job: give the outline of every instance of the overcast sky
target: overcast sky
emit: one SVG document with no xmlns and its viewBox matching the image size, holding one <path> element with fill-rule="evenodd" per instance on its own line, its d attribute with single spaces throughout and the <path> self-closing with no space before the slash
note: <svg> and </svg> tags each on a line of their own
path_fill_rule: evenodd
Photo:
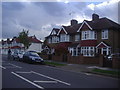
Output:
<svg viewBox="0 0 120 90">
<path fill-rule="evenodd" d="M 64 2 L 2 2 L 2 38 L 11 38 L 14 36 L 18 36 L 18 33 L 22 31 L 23 29 L 28 30 L 29 30 L 29 35 L 36 35 L 37 38 L 40 39 L 44 40 L 44 37 L 48 36 L 52 29 L 57 27 L 58 28 L 62 25 L 70 25 L 70 20 L 72 19 L 76 19 L 80 24 L 84 19 L 89 20 L 91 20 L 91 17 L 93 13 L 95 13 L 99 15 L 101 17 L 106 17 L 116 22 L 118 22 L 118 1 L 120 1 L 120 0 L 110 0 L 106 2 L 106 0 L 103 2 Z M 61 0 L 57 0 L 55 1 L 59 1 Z"/>
</svg>

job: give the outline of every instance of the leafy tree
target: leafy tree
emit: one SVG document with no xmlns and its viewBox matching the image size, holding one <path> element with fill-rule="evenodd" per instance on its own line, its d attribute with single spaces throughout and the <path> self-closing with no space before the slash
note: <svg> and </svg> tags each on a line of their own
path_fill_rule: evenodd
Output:
<svg viewBox="0 0 120 90">
<path fill-rule="evenodd" d="M 20 43 L 23 43 L 26 50 L 27 49 L 28 49 L 31 44 L 28 36 L 29 32 L 29 30 L 24 30 L 23 28 L 23 31 L 19 33 L 18 39 L 20 40 Z"/>
</svg>

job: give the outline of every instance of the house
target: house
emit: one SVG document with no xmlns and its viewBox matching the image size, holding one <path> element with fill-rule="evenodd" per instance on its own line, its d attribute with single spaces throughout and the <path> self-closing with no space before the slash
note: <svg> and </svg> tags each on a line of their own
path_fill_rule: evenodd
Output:
<svg viewBox="0 0 120 90">
<path fill-rule="evenodd" d="M 11 49 L 12 52 L 18 51 L 19 52 L 21 50 L 25 50 L 24 46 L 21 42 L 20 44 L 20 40 L 16 37 L 13 37 L 11 41 L 9 38 L 6 40 L 2 40 L 1 42 L 1 46 L 2 46 L 1 50 L 0 50 L 2 54 L 7 54 L 9 49 Z M 42 42 L 35 37 L 37 36 L 30 36 L 29 39 L 31 44 L 27 50 L 31 50 L 39 52 L 43 51 L 42 50 Z"/>
<path fill-rule="evenodd" d="M 31 44 L 27 50 L 30 51 L 28 50 L 39 52 L 39 54 L 42 50 L 42 48 L 43 42 L 37 39 L 35 35 L 34 36 L 30 36 L 29 39 Z"/>
<path fill-rule="evenodd" d="M 112 53 L 120 53 L 120 41 L 119 43 L 120 37 L 120 25 L 107 18 L 98 18 L 100 17 L 96 14 L 93 14 L 92 17 L 92 21 L 83 20 L 85 21 L 83 21 L 81 26 L 78 30 L 77 32 L 81 33 L 81 39 L 80 43 L 81 47 L 81 54 L 83 54 L 85 56 L 93 57 L 97 54 L 110 55 Z"/>
<path fill-rule="evenodd" d="M 7 54 L 9 49 L 11 49 L 12 52 L 17 51 L 21 51 L 19 50 L 24 49 L 24 45 L 21 43 L 20 42 L 18 38 L 17 37 L 13 37 L 11 41 L 9 38 L 7 40 L 3 40 L 1 41 L 2 45 L 2 51 L 1 49 L 2 53 L 3 54 Z"/>
<path fill-rule="evenodd" d="M 68 53 L 68 51 L 69 49 L 71 53 L 74 54 L 74 45 L 79 45 L 80 37 L 79 33 L 77 31 L 81 25 L 82 24 L 78 24 L 78 21 L 73 19 L 72 21 L 71 19 L 71 25 L 69 26 L 61 26 L 61 27 L 60 29 L 54 28 L 53 29 L 50 34 L 50 35 L 45 38 L 45 41 L 44 50 L 46 50 L 46 47 L 48 51 L 53 53 L 48 53 L 46 54 L 50 54 L 49 55 L 54 53 L 56 55 L 61 55 L 64 57 L 62 58 L 67 57 L 64 55 Z M 76 48 L 79 50 L 79 47 Z M 51 39 L 54 38 L 56 39 Z M 64 61 L 66 60 L 62 60 Z"/>
<path fill-rule="evenodd" d="M 98 62 L 99 57 L 97 57 L 101 54 L 107 56 L 105 55 L 109 55 L 113 53 L 120 53 L 120 41 L 119 43 L 120 37 L 120 25 L 117 23 L 105 17 L 104 18 L 100 18 L 99 15 L 95 14 L 92 15 L 92 19 L 91 21 L 85 20 L 82 23 L 78 23 L 78 21 L 73 19 L 72 21 L 71 19 L 71 25 L 69 26 L 61 26 L 61 28 L 59 29 L 53 29 L 49 36 L 46 37 L 45 42 L 45 48 L 49 49 L 49 52 L 51 52 L 54 48 L 54 55 L 53 53 L 48 53 L 51 54 L 52 60 L 56 60 L 70 62 L 75 63 L 73 62 L 86 63 L 97 63 L 98 65 L 99 61 Z M 55 38 L 56 36 L 56 39 L 52 39 L 53 37 Z M 64 58 L 67 58 L 65 61 Z M 57 52 L 58 53 L 60 54 L 57 55 Z M 56 54 L 57 56 L 55 59 Z M 69 57 L 68 55 L 69 53 Z"/>
</svg>

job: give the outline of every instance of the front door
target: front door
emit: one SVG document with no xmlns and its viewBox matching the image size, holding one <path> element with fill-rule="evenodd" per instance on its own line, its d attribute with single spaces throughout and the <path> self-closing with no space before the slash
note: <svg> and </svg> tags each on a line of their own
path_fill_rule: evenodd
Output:
<svg viewBox="0 0 120 90">
<path fill-rule="evenodd" d="M 102 52 L 101 48 L 98 48 L 98 54 L 101 54 L 101 50 Z"/>
</svg>

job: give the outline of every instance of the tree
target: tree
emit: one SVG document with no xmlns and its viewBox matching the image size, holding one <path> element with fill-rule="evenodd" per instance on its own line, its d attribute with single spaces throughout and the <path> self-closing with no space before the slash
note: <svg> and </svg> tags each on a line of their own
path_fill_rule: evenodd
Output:
<svg viewBox="0 0 120 90">
<path fill-rule="evenodd" d="M 20 43 L 23 43 L 26 50 L 27 49 L 28 49 L 31 44 L 28 36 L 29 32 L 29 30 L 24 30 L 23 28 L 23 31 L 19 33 L 18 39 L 20 40 Z"/>
</svg>

